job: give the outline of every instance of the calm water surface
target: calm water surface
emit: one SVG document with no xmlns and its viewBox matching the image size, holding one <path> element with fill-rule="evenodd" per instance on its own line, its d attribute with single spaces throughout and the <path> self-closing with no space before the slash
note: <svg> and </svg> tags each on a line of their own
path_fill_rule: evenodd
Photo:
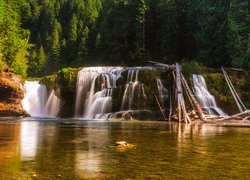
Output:
<svg viewBox="0 0 250 180">
<path fill-rule="evenodd" d="M 187 125 L 175 123 L 155 122 L 110 122 L 69 120 L 29 119 L 14 120 L 2 119 L 0 122 L 0 179 L 109 179 L 250 179 L 250 129 L 246 128 L 226 128 L 209 125 Z M 122 140 L 137 146 L 129 150 L 120 150 L 115 147 L 115 142 Z"/>
</svg>

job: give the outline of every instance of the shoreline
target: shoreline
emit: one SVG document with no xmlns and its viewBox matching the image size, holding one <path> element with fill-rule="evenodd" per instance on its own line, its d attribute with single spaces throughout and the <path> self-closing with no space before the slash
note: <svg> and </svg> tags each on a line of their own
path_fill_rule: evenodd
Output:
<svg viewBox="0 0 250 180">
<path fill-rule="evenodd" d="M 146 120 L 148 121 L 142 120 L 137 120 L 137 119 L 129 121 L 119 120 L 116 119 L 112 120 L 89 120 L 83 119 L 63 118 L 45 118 L 21 117 L 15 117 L 10 116 L 6 117 L 0 117 L 0 122 L 2 122 L 9 121 L 7 122 L 14 121 L 23 121 L 21 120 L 30 121 L 42 121 L 42 119 L 48 120 L 50 121 L 54 120 L 61 121 L 67 121 L 76 122 L 83 121 L 104 122 L 111 122 L 117 123 L 117 122 L 136 123 L 161 123 L 165 124 L 174 123 L 183 125 L 184 124 L 192 126 L 193 125 L 207 125 L 223 127 L 245 127 L 250 128 L 250 120 L 233 120 L 213 121 L 207 122 L 199 120 L 193 120 L 191 124 L 187 124 L 183 122 L 180 123 L 176 121 L 162 121 Z"/>
</svg>

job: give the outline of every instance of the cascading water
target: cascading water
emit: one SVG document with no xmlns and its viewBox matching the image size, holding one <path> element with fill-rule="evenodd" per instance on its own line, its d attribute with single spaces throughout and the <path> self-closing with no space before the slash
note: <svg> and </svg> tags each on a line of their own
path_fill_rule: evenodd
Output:
<svg viewBox="0 0 250 180">
<path fill-rule="evenodd" d="M 209 93 L 211 92 L 208 91 L 206 83 L 204 77 L 201 75 L 193 75 L 192 78 L 194 87 L 194 91 L 195 95 L 201 106 L 201 107 L 205 110 L 210 114 L 218 114 L 223 116 L 227 115 L 224 111 L 217 106 L 214 96 Z"/>
<path fill-rule="evenodd" d="M 155 103 L 154 97 L 149 92 L 149 97 L 145 94 L 144 85 L 147 89 L 151 88 L 151 84 L 143 79 L 142 78 L 142 82 L 139 82 L 139 75 L 141 72 L 141 76 L 147 75 L 147 71 L 155 71 L 151 74 L 156 74 L 161 75 L 155 70 L 163 70 L 155 67 L 136 67 L 132 68 L 112 67 L 89 67 L 83 69 L 79 71 L 77 76 L 76 93 L 75 116 L 76 118 L 93 119 L 111 119 L 115 118 L 130 119 L 135 117 L 141 119 L 152 119 L 153 115 L 152 110 L 158 109 L 153 105 Z M 167 100 L 163 99 L 168 96 L 168 90 L 164 88 L 159 78 L 157 82 L 159 94 L 162 103 L 166 105 Z M 117 81 L 120 77 L 119 85 L 117 88 Z M 115 106 L 111 107 L 114 102 Z M 147 99 L 149 98 L 149 102 L 148 104 Z M 150 79 L 151 82 L 154 78 Z M 120 84 L 125 82 L 125 84 Z M 150 106 L 147 110 L 146 108 Z M 120 106 L 118 105 L 120 102 Z"/>
<path fill-rule="evenodd" d="M 165 106 L 165 102 L 169 97 L 169 93 L 167 89 L 165 88 L 164 87 L 160 78 L 156 78 L 157 86 L 158 89 L 160 102 L 163 108 Z"/>
<path fill-rule="evenodd" d="M 58 111 L 59 113 L 60 104 L 60 100 L 56 95 L 54 90 L 52 90 L 48 99 L 46 103 L 45 108 L 44 115 L 47 117 L 57 117 Z"/>
<path fill-rule="evenodd" d="M 140 70 L 144 70 L 149 69 L 147 70 L 152 70 L 152 68 L 148 67 L 137 67 L 135 68 L 128 68 L 127 82 L 125 86 L 125 90 L 124 91 L 122 100 L 121 109 L 122 111 L 127 110 L 132 110 L 133 108 L 134 99 L 135 93 L 136 92 L 139 98 L 140 99 L 144 99 L 144 101 L 147 97 L 146 93 L 145 95 L 144 84 L 139 82 L 138 78 Z"/>
<path fill-rule="evenodd" d="M 41 84 L 40 85 L 38 81 L 25 81 L 25 83 L 23 87 L 24 94 L 24 98 L 22 101 L 22 105 L 25 110 L 32 116 L 30 117 L 56 117 L 59 110 L 60 99 L 56 96 L 54 91 L 52 91 L 48 99 L 47 90 L 47 89 L 45 85 Z"/>
<path fill-rule="evenodd" d="M 111 113 L 112 103 L 112 92 L 114 87 L 116 87 L 116 81 L 120 78 L 123 71 L 123 67 L 88 67 L 90 68 L 85 68 L 78 72 L 77 81 L 77 95 L 76 100 L 75 117 L 80 117 L 88 119 L 106 119 L 107 113 Z"/>
<path fill-rule="evenodd" d="M 137 85 L 139 85 L 138 78 L 139 73 L 139 69 L 131 69 L 129 70 L 128 71 L 127 82 L 122 100 L 121 110 L 131 110 L 132 108 L 133 101 L 134 97 L 134 92 Z"/>
</svg>

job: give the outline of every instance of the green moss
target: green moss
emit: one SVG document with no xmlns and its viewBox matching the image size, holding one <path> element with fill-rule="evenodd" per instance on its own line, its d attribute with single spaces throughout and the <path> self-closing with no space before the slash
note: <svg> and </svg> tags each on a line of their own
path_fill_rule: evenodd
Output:
<svg viewBox="0 0 250 180">
<path fill-rule="evenodd" d="M 248 74 L 247 78 L 248 76 L 248 78 L 246 83 L 244 84 L 243 89 L 242 98 L 248 110 L 249 108 L 250 110 L 250 78 L 249 77 L 250 75 Z"/>
<path fill-rule="evenodd" d="M 201 72 L 201 66 L 199 66 L 199 64 L 197 62 L 193 61 L 189 62 L 183 62 L 181 66 L 182 67 L 182 71 L 184 75 L 196 74 L 200 74 Z"/>
<path fill-rule="evenodd" d="M 208 88 L 212 95 L 214 95 L 219 106 L 223 108 L 225 110 L 230 114 L 234 114 L 239 112 L 238 108 L 227 84 L 223 74 L 221 73 L 205 73 L 204 76 L 205 77 Z M 240 73 L 232 72 L 228 72 L 229 77 L 231 81 L 237 92 L 243 101 L 249 108 L 249 89 L 247 88 L 249 79 L 248 75 Z"/>
<path fill-rule="evenodd" d="M 81 68 L 65 68 L 59 71 L 58 70 L 56 84 L 58 90 L 60 90 L 60 97 L 63 103 L 62 105 L 59 113 L 60 117 L 73 117 L 74 115 L 74 110 L 76 93 L 76 87 L 77 75 L 80 69 L 83 69 Z"/>
<path fill-rule="evenodd" d="M 76 84 L 77 74 L 80 69 L 83 69 L 81 68 L 65 68 L 63 69 L 59 71 L 58 70 L 57 77 L 58 77 L 57 81 L 59 84 L 59 85 L 63 91 L 65 90 L 74 92 L 76 88 Z"/>
<path fill-rule="evenodd" d="M 201 66 L 200 66 L 197 62 L 194 61 L 190 62 L 186 62 L 182 63 L 182 72 L 188 81 L 192 74 L 199 74 L 204 75 L 208 88 L 211 94 L 215 96 L 217 102 L 220 107 L 230 114 L 233 114 L 239 112 L 239 111 L 232 95 L 229 89 L 221 69 L 209 68 Z M 250 78 L 249 73 L 230 71 L 228 69 L 228 74 L 237 92 L 244 102 L 249 109 L 250 105 L 250 88 L 248 84 L 250 80 Z"/>
<path fill-rule="evenodd" d="M 53 74 L 53 75 L 46 76 L 41 79 L 40 80 L 41 83 L 46 85 L 47 88 L 51 90 L 55 88 L 57 78 L 57 74 Z"/>
<path fill-rule="evenodd" d="M 45 84 L 48 89 L 50 90 L 54 89 L 55 90 L 57 95 L 60 96 L 61 102 L 61 108 L 59 114 L 60 117 L 73 117 L 74 112 L 74 108 L 71 108 L 75 106 L 76 87 L 76 83 L 78 71 L 82 69 L 83 68 L 63 68 L 63 69 L 54 74 L 47 76 L 43 77 L 40 81 L 41 83 Z"/>
</svg>

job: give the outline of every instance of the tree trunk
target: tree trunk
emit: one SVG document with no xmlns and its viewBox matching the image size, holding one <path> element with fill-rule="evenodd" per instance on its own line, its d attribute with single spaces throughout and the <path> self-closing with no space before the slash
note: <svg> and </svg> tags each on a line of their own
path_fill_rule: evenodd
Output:
<svg viewBox="0 0 250 180">
<path fill-rule="evenodd" d="M 194 106 L 197 113 L 197 114 L 201 120 L 205 121 L 206 119 L 206 118 L 199 104 L 191 90 L 190 87 L 189 87 L 187 82 L 182 73 L 181 72 L 181 76 L 183 83 L 184 87 L 187 91 L 188 92 Z"/>
</svg>

